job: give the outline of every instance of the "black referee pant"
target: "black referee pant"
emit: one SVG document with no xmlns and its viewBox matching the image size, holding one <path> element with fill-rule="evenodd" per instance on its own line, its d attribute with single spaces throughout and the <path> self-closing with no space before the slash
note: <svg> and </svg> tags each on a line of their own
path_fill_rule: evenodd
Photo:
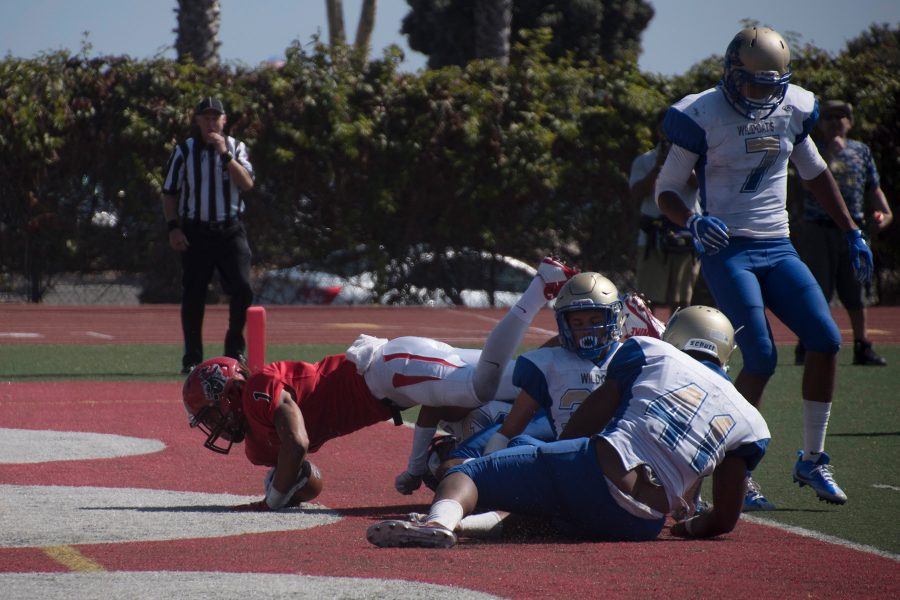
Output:
<svg viewBox="0 0 900 600">
<path fill-rule="evenodd" d="M 183 367 L 193 366 L 203 361 L 202 327 L 205 311 L 207 292 L 214 270 L 218 271 L 223 290 L 230 297 L 229 310 L 229 324 L 224 343 L 224 355 L 235 358 L 244 353 L 246 345 L 243 333 L 246 320 L 246 311 L 254 299 L 250 281 L 251 253 L 243 223 L 235 222 L 226 227 L 203 223 L 196 224 L 185 223 L 183 230 L 190 245 L 182 255 L 183 275 L 183 290 L 181 313 L 184 342 Z"/>
</svg>

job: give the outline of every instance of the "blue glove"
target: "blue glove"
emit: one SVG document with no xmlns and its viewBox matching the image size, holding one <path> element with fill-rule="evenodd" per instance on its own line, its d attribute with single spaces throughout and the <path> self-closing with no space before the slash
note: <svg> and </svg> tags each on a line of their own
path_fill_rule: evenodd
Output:
<svg viewBox="0 0 900 600">
<path fill-rule="evenodd" d="M 873 256 L 871 251 L 862 236 L 862 232 L 858 229 L 854 229 L 845 233 L 849 248 L 849 255 L 852 267 L 858 280 L 863 283 L 867 282 L 871 279 L 873 272 Z"/>
<path fill-rule="evenodd" d="M 704 253 L 712 255 L 723 249 L 728 245 L 729 241 L 728 229 L 724 222 L 715 217 L 692 214 L 686 222 L 686 226 L 692 233 L 694 245 L 698 253 Z"/>
</svg>

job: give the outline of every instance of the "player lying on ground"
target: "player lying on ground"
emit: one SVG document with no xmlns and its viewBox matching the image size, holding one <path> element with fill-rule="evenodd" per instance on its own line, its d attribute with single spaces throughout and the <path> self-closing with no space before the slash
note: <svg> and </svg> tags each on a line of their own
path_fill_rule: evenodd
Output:
<svg viewBox="0 0 900 600">
<path fill-rule="evenodd" d="M 658 537 L 668 513 L 688 505 L 690 491 L 698 479 L 713 474 L 713 509 L 672 526 L 672 534 L 693 537 L 708 537 L 730 532 L 740 516 L 745 488 L 745 474 L 761 461 L 771 435 L 761 415 L 739 395 L 723 369 L 733 350 L 733 329 L 725 316 L 715 309 L 697 306 L 679 311 L 669 320 L 663 341 L 639 336 L 627 340 L 609 362 L 606 381 L 586 399 L 565 428 L 559 442 L 508 448 L 453 468 L 440 484 L 425 522 L 389 520 L 372 525 L 366 534 L 371 543 L 385 547 L 405 546 L 450 547 L 458 541 L 454 529 L 477 507 L 545 518 L 555 523 L 563 533 L 602 540 L 649 540 Z"/>
<path fill-rule="evenodd" d="M 236 359 L 221 357 L 202 362 L 186 379 L 182 394 L 190 426 L 199 428 L 207 436 L 203 446 L 220 453 L 228 453 L 233 443 L 245 442 L 245 454 L 253 464 L 272 467 L 264 499 L 239 508 L 268 511 L 286 506 L 296 491 L 307 484 L 307 453 L 314 453 L 327 441 L 398 415 L 399 410 L 420 405 L 424 414 L 417 426 L 408 468 L 397 480 L 398 489 L 413 491 L 421 482 L 426 450 L 436 429 L 429 424 L 454 413 L 459 416 L 495 398 L 514 399 L 518 391 L 511 384 L 512 357 L 535 315 L 576 271 L 553 258 L 545 258 L 528 289 L 489 334 L 483 350 L 459 349 L 429 338 L 401 337 L 390 341 L 363 335 L 343 354 L 327 356 L 318 362 L 281 361 L 268 364 L 260 372 L 252 374 Z"/>
</svg>

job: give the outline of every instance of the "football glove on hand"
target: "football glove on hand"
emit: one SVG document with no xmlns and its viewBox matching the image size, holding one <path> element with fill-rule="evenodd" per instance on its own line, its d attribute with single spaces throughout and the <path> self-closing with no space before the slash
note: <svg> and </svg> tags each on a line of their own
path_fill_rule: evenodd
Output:
<svg viewBox="0 0 900 600">
<path fill-rule="evenodd" d="M 871 279 L 873 272 L 873 254 L 863 238 L 861 230 L 855 229 L 845 233 L 849 248 L 849 255 L 852 267 L 858 280 L 863 283 L 867 282 Z"/>
<path fill-rule="evenodd" d="M 421 476 L 411 474 L 407 471 L 405 471 L 395 478 L 395 489 L 400 493 L 406 495 L 410 495 L 421 486 L 422 480 Z"/>
<path fill-rule="evenodd" d="M 704 253 L 712 255 L 725 248 L 729 242 L 728 227 L 719 219 L 715 217 L 703 216 L 695 213 L 690 216 L 686 222 L 686 226 L 690 231 L 693 237 L 694 246 L 699 253 Z"/>
<path fill-rule="evenodd" d="M 271 510 L 264 499 L 258 501 L 232 507 L 231 510 L 237 512 L 268 512 Z"/>
</svg>

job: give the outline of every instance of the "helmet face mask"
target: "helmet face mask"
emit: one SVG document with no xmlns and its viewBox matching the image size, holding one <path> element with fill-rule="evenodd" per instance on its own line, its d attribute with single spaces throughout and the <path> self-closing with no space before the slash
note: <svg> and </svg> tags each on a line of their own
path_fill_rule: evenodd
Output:
<svg viewBox="0 0 900 600">
<path fill-rule="evenodd" d="M 203 446 L 219 454 L 229 454 L 232 444 L 242 442 L 245 434 L 235 422 L 234 412 L 226 416 L 218 406 L 209 406 L 202 409 L 197 416 L 188 416 L 191 428 L 195 427 L 207 436 Z"/>
<path fill-rule="evenodd" d="M 196 367 L 187 378 L 183 387 L 183 403 L 187 412 L 190 427 L 198 429 L 206 435 L 204 447 L 221 454 L 228 454 L 233 443 L 240 443 L 244 438 L 240 400 L 241 389 L 236 383 L 245 380 L 246 370 L 237 360 L 225 357 L 221 357 L 207 360 Z"/>
<path fill-rule="evenodd" d="M 562 347 L 585 359 L 596 360 L 602 357 L 609 346 L 620 339 L 625 315 L 617 288 L 611 281 L 598 273 L 586 272 L 572 277 L 560 291 L 554 308 Z"/>
<path fill-rule="evenodd" d="M 685 352 L 696 352 L 715 360 L 723 369 L 727 368 L 728 361 L 735 347 L 735 332 L 729 319 L 717 309 L 708 306 L 694 305 L 677 311 L 669 318 L 662 340 Z"/>
<path fill-rule="evenodd" d="M 736 111 L 750 119 L 761 119 L 769 116 L 782 102 L 792 75 L 789 47 L 780 35 L 772 29 L 751 27 L 743 30 L 736 35 L 727 48 L 721 85 L 725 93 L 725 97 Z"/>
</svg>

